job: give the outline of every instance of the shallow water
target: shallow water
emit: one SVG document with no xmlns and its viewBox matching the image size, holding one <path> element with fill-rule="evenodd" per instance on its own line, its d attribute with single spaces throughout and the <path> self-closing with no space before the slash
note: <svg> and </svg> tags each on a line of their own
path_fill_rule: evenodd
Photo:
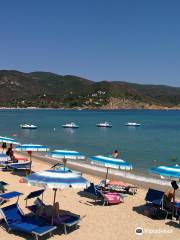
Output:
<svg viewBox="0 0 180 240">
<path fill-rule="evenodd" d="M 114 149 L 118 149 L 121 153 L 121 158 L 133 164 L 135 171 L 146 173 L 148 168 L 152 167 L 154 164 L 154 160 L 156 160 L 157 164 L 169 164 L 180 163 L 180 111 L 162 111 L 140 110 L 99 111 L 92 111 L 84 110 L 80 111 L 76 110 L 0 110 L 0 135 L 11 137 L 15 134 L 18 135 L 14 138 L 23 143 L 36 143 L 48 145 L 52 149 L 63 149 L 76 150 L 81 152 L 88 156 L 99 154 L 105 155 L 110 154 Z M 18 126 L 22 123 L 28 123 L 38 125 L 38 130 L 23 130 Z M 63 129 L 60 125 L 72 121 L 81 126 L 79 129 Z M 100 128 L 96 127 L 96 123 L 107 121 L 111 123 L 114 126 L 111 128 Z M 137 122 L 143 124 L 139 127 L 128 127 L 123 125 L 129 121 Z M 174 157 L 178 158 L 175 162 L 171 161 Z"/>
</svg>

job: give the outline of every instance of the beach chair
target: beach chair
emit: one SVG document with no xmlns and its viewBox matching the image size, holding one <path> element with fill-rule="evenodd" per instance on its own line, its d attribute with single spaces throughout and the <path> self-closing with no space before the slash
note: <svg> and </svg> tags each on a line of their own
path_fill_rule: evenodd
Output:
<svg viewBox="0 0 180 240">
<path fill-rule="evenodd" d="M 103 189 L 98 187 L 100 186 L 95 186 L 94 183 L 90 183 L 90 186 L 89 187 L 84 189 L 84 192 L 88 194 L 93 197 L 93 198 L 95 201 L 95 202 L 101 198 L 102 198 L 102 196 L 100 192 L 97 190 L 99 190 Z"/>
<path fill-rule="evenodd" d="M 72 213 L 68 211 L 61 211 L 60 209 L 60 213 L 59 216 L 55 216 L 54 215 L 53 220 L 51 216 L 48 216 L 43 213 L 40 217 L 50 223 L 53 222 L 54 225 L 59 226 L 63 226 L 64 228 L 64 233 L 67 234 L 67 228 L 73 228 L 71 227 L 77 228 L 78 225 L 80 221 L 80 216 Z M 26 203 L 26 208 L 30 211 L 35 215 L 37 215 L 37 211 L 41 203 L 41 206 L 46 207 L 46 204 L 44 204 L 43 199 L 43 194 L 45 190 L 46 189 L 42 189 L 29 193 L 31 194 L 27 195 L 25 199 Z M 38 206 L 36 203 L 36 199 L 34 204 L 28 206 L 27 201 L 34 198 L 38 199 Z M 42 200 L 39 199 L 39 198 L 42 194 Z"/>
<path fill-rule="evenodd" d="M 149 188 L 147 193 L 145 197 L 146 205 L 147 205 L 147 209 L 145 211 L 145 215 L 152 217 L 156 219 L 167 219 L 167 218 L 170 213 L 168 210 L 163 207 L 164 193 L 165 192 L 154 189 Z"/>
<path fill-rule="evenodd" d="M 84 189 L 85 193 L 87 193 L 91 195 L 95 200 L 95 204 L 99 200 L 103 202 L 103 205 L 106 205 L 117 204 L 121 202 L 123 202 L 123 198 L 120 194 L 115 192 L 103 191 L 103 189 L 102 187 L 98 185 L 94 185 L 94 183 L 90 183 L 90 186 L 88 188 Z"/>
<path fill-rule="evenodd" d="M 101 195 L 103 198 L 103 206 L 107 205 L 111 205 L 118 204 L 122 202 L 123 202 L 123 200 L 120 195 L 120 194 L 113 192 L 105 192 L 99 191 Z"/>
<path fill-rule="evenodd" d="M 149 188 L 147 193 L 145 197 L 145 200 L 147 204 L 151 204 L 157 207 L 162 208 L 163 200 L 164 192 L 154 189 Z"/>
<path fill-rule="evenodd" d="M 0 212 L 7 226 L 8 232 L 11 231 L 30 234 L 34 235 L 37 240 L 39 236 L 42 236 L 48 233 L 52 233 L 57 227 L 52 225 L 49 225 L 44 221 L 40 218 L 32 216 L 26 215 L 23 213 L 18 204 L 18 199 L 17 202 L 13 204 L 7 206 L 0 209 Z M 8 200 L 12 198 L 17 197 L 19 200 L 19 196 L 23 194 L 16 192 L 10 192 L 0 195 L 1 198 Z"/>
<path fill-rule="evenodd" d="M 102 180 L 99 184 L 103 186 L 110 191 L 114 191 L 118 192 L 129 193 L 127 194 L 132 193 L 130 194 L 135 195 L 137 191 L 138 187 L 131 184 L 120 181 L 110 180 Z"/>
<path fill-rule="evenodd" d="M 20 161 L 18 160 L 17 162 L 11 163 L 7 165 L 7 168 L 13 171 L 21 170 L 30 171 L 31 166 L 31 162 L 29 160 L 27 161 Z"/>
</svg>

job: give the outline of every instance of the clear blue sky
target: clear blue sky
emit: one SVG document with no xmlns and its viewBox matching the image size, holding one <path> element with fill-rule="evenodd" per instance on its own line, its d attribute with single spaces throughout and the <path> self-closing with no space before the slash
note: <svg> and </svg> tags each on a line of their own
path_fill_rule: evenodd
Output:
<svg viewBox="0 0 180 240">
<path fill-rule="evenodd" d="M 15 69 L 27 72 L 40 70 L 45 71 L 49 71 L 64 75 L 69 74 L 77 75 L 97 81 L 104 80 L 117 80 L 144 83 L 164 84 L 180 86 L 180 0 L 72 0 L 7 0 L 1 2 L 0 25 L 0 69 Z"/>
</svg>

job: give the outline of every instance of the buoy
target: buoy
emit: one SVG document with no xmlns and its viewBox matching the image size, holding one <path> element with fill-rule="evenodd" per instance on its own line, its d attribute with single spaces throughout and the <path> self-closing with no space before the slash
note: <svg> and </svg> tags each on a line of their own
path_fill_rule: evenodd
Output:
<svg viewBox="0 0 180 240">
<path fill-rule="evenodd" d="M 13 133 L 12 136 L 17 136 L 17 134 L 15 133 Z"/>
</svg>

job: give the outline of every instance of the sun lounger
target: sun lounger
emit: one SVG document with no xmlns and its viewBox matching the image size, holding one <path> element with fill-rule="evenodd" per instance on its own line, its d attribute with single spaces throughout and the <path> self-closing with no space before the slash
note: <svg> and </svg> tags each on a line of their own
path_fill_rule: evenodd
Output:
<svg viewBox="0 0 180 240">
<path fill-rule="evenodd" d="M 24 215 L 17 202 L 16 203 L 5 207 L 0 209 L 1 214 L 3 217 L 7 226 L 8 230 L 8 231 L 12 231 L 30 234 L 34 235 L 37 240 L 39 236 L 42 236 L 48 233 L 50 233 L 58 227 L 50 225 L 49 225 L 44 221 L 40 218 L 32 216 L 26 215 Z M 1 198 L 8 199 L 15 197 L 18 197 L 22 194 L 18 192 L 11 192 L 9 193 L 0 195 Z"/>
<path fill-rule="evenodd" d="M 120 195 L 115 193 L 109 192 L 100 192 L 103 197 L 103 205 L 109 205 L 118 204 L 122 202 L 123 202 L 123 200 Z"/>
<path fill-rule="evenodd" d="M 97 185 L 94 185 L 94 183 L 90 183 L 90 186 L 88 188 L 84 189 L 85 192 L 91 195 L 92 195 L 95 200 L 96 203 L 99 200 L 103 202 L 103 205 L 106 205 L 117 204 L 121 202 L 123 202 L 123 196 L 122 198 L 121 194 L 115 192 L 103 191 L 101 186 Z"/>
<path fill-rule="evenodd" d="M 131 184 L 120 181 L 110 180 L 106 181 L 108 180 L 102 180 L 100 184 L 111 191 L 123 192 L 128 193 L 132 193 L 134 195 L 137 191 L 138 187 Z"/>
<path fill-rule="evenodd" d="M 70 211 L 64 211 L 60 210 L 59 216 L 57 216 L 53 217 L 53 224 L 57 226 L 63 226 L 65 234 L 67 234 L 67 226 L 68 228 L 72 227 L 76 227 L 76 229 L 80 221 L 80 216 L 69 212 Z M 36 215 L 37 215 L 37 211 L 39 206 L 36 204 L 30 205 L 32 206 L 27 206 L 27 201 L 30 199 L 40 197 L 38 196 L 43 195 L 44 191 L 44 189 L 40 189 L 42 190 L 39 190 L 32 192 L 25 198 L 26 202 L 26 206 L 30 211 Z M 50 216 L 48 216 L 43 213 L 40 217 L 41 217 L 45 220 L 50 223 L 52 222 L 52 217 Z M 46 207 L 42 200 L 37 202 L 43 206 Z"/>
<path fill-rule="evenodd" d="M 7 167 L 12 170 L 14 171 L 15 170 L 30 170 L 31 163 L 32 162 L 28 161 L 23 162 L 19 161 L 17 162 L 8 164 Z"/>
</svg>

